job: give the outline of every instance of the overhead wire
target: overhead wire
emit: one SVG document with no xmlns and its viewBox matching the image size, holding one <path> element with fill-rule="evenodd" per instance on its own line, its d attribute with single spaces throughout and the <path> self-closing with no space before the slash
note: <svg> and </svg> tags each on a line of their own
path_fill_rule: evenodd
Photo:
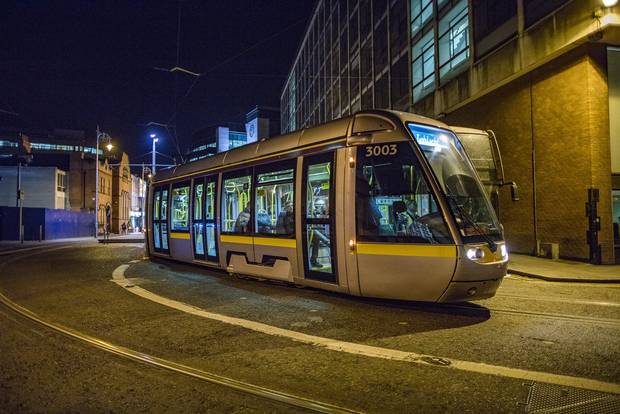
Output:
<svg viewBox="0 0 620 414">
<path fill-rule="evenodd" d="M 289 30 L 300 23 L 307 20 L 307 16 L 287 26 L 283 29 L 253 44 L 240 52 L 225 59 L 196 76 L 184 95 L 181 99 L 177 99 L 177 75 L 175 71 L 175 97 L 174 110 L 167 123 L 166 128 L 170 133 L 168 125 L 177 118 L 179 108 L 185 100 L 189 96 L 201 77 L 208 73 L 212 72 L 216 69 L 242 56 L 250 51 Z M 181 4 L 182 0 L 179 0 L 177 35 L 177 68 L 180 64 L 181 12 Z M 177 149 L 182 161 L 184 161 L 184 157 L 182 156 L 176 135 L 176 126 L 174 129 L 174 139 Z M 156 69 L 161 70 L 161 68 Z"/>
</svg>

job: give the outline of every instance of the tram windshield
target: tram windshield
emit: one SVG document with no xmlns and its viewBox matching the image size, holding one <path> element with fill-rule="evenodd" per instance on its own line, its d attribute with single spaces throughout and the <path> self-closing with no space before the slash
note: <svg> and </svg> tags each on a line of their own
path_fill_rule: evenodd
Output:
<svg viewBox="0 0 620 414">
<path fill-rule="evenodd" d="M 409 123 L 408 128 L 421 148 L 441 186 L 446 196 L 455 218 L 464 242 L 483 241 L 489 238 L 499 240 L 502 236 L 500 225 L 481 184 L 459 140 L 451 132 L 437 128 Z"/>
</svg>

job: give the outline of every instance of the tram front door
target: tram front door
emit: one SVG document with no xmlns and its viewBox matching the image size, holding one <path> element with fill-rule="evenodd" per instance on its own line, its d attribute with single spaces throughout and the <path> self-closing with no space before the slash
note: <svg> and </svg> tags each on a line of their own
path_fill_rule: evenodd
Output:
<svg viewBox="0 0 620 414">
<path fill-rule="evenodd" d="M 312 279 L 332 283 L 337 283 L 338 279 L 336 267 L 334 239 L 335 223 L 334 182 L 335 173 L 334 168 L 334 151 L 321 154 L 303 157 L 302 184 L 302 206 L 301 215 L 304 273 L 306 279 Z"/>
</svg>

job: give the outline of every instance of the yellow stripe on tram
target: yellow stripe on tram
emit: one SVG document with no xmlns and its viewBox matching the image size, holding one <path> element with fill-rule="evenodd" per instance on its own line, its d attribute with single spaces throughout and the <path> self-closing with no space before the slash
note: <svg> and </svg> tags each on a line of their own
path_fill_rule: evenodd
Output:
<svg viewBox="0 0 620 414">
<path fill-rule="evenodd" d="M 188 233 L 170 232 L 170 237 L 174 239 L 178 239 L 189 240 L 190 238 L 190 234 Z"/>
<path fill-rule="evenodd" d="M 363 243 L 357 243 L 357 253 L 365 255 L 377 255 L 400 256 L 438 257 L 455 258 L 457 253 L 456 246 L 452 245 L 431 245 L 397 244 L 385 244 Z"/>
<path fill-rule="evenodd" d="M 254 244 L 258 245 L 267 246 L 279 247 L 296 248 L 296 239 L 268 238 L 254 237 Z"/>
<path fill-rule="evenodd" d="M 253 244 L 252 237 L 246 236 L 239 236 L 221 235 L 220 237 L 220 241 L 226 243 L 251 244 Z"/>
<path fill-rule="evenodd" d="M 271 238 L 265 237 L 236 236 L 226 235 L 220 235 L 220 241 L 226 243 L 248 244 L 252 244 L 264 246 L 296 248 L 296 239 Z"/>
</svg>

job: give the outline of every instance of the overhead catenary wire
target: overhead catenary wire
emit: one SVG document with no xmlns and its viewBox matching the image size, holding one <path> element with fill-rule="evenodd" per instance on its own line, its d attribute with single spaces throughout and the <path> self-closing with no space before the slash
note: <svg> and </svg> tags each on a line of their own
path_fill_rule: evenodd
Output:
<svg viewBox="0 0 620 414">
<path fill-rule="evenodd" d="M 307 20 L 307 16 L 292 23 L 281 30 L 272 34 L 241 51 L 223 60 L 201 73 L 185 71 L 195 76 L 193 81 L 181 99 L 177 99 L 177 76 L 176 71 L 159 68 L 153 68 L 157 70 L 166 71 L 175 73 L 175 108 L 167 123 L 168 124 L 177 119 L 179 109 L 184 101 L 187 99 L 200 79 L 206 74 L 212 72 L 216 69 L 233 61 L 259 46 L 269 41 L 287 31 L 298 24 Z M 181 0 L 179 0 L 177 36 L 177 64 L 176 68 L 182 69 L 180 66 L 181 12 Z M 181 153 L 176 136 L 176 128 L 174 128 L 175 143 L 180 156 L 184 162 L 184 159 Z"/>
</svg>

